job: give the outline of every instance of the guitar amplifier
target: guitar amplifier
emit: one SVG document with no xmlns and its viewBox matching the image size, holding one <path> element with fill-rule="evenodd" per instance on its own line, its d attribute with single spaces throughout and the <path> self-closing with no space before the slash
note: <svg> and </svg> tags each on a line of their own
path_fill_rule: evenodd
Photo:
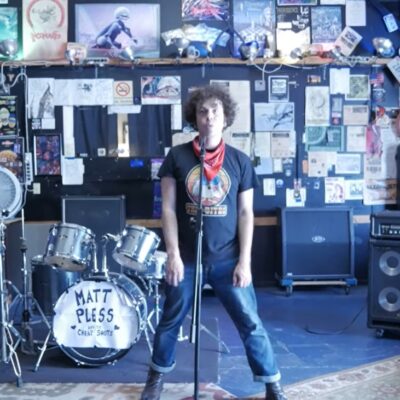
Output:
<svg viewBox="0 0 400 400">
<path fill-rule="evenodd" d="M 376 239 L 383 239 L 400 240 L 400 211 L 393 210 L 386 210 L 382 212 L 376 213 L 371 215 L 370 236 Z"/>
</svg>

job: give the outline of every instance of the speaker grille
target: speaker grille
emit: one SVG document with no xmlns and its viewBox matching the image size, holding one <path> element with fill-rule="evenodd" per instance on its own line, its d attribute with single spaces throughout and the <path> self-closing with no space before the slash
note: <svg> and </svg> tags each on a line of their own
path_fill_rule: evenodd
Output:
<svg viewBox="0 0 400 400">
<path fill-rule="evenodd" d="M 282 275 L 300 279 L 331 279 L 350 277 L 354 275 L 354 238 L 351 209 L 332 209 L 310 208 L 306 209 L 290 208 L 283 208 L 281 212 L 282 269 Z"/>
</svg>

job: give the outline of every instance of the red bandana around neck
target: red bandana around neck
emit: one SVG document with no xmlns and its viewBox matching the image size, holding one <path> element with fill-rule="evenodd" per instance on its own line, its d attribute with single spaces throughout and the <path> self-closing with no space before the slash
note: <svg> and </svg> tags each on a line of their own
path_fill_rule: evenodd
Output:
<svg viewBox="0 0 400 400">
<path fill-rule="evenodd" d="M 223 163 L 225 151 L 225 144 L 222 138 L 220 143 L 214 150 L 210 151 L 206 150 L 205 154 L 204 165 L 204 173 L 208 181 L 210 181 L 217 175 L 221 168 Z M 200 147 L 199 136 L 196 136 L 192 142 L 194 152 L 197 157 L 200 157 L 200 153 L 201 151 Z"/>
</svg>

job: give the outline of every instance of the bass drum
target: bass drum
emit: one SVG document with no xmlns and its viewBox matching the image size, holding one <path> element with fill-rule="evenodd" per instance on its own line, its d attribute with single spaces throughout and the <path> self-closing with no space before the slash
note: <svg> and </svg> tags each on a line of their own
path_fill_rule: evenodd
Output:
<svg viewBox="0 0 400 400">
<path fill-rule="evenodd" d="M 77 272 L 62 270 L 51 265 L 45 263 L 41 254 L 33 257 L 31 261 L 32 271 L 32 290 L 34 297 L 43 311 L 44 315 L 51 318 L 53 315 L 54 305 L 61 294 L 69 287 L 79 280 L 81 274 Z"/>
<path fill-rule="evenodd" d="M 138 341 L 147 323 L 147 305 L 145 297 L 137 285 L 123 274 L 110 273 L 109 277 L 101 276 L 91 277 L 72 286 L 61 295 L 54 308 L 53 333 L 56 341 L 65 354 L 75 361 L 78 365 L 97 366 L 113 363 L 127 353 L 133 344 Z"/>
</svg>

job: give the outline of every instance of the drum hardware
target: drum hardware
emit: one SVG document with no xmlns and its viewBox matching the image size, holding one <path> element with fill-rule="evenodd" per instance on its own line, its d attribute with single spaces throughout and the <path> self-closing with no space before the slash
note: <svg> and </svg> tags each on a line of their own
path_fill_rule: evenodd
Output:
<svg viewBox="0 0 400 400">
<path fill-rule="evenodd" d="M 13 299 L 10 309 L 18 309 L 18 305 L 21 303 L 23 307 L 21 323 L 21 351 L 26 354 L 36 354 L 34 347 L 33 331 L 31 325 L 31 312 L 33 305 L 39 313 L 42 321 L 50 328 L 49 324 L 45 315 L 37 300 L 33 295 L 31 288 L 31 276 L 32 278 L 31 270 L 27 267 L 26 256 L 27 246 L 25 236 L 25 225 L 24 210 L 22 207 L 21 212 L 21 226 L 22 232 L 20 249 L 22 254 L 22 266 L 21 270 L 23 275 L 22 285 L 23 283 L 22 294 L 10 281 L 9 283 L 16 295 Z"/>
<path fill-rule="evenodd" d="M 34 368 L 37 371 L 52 336 L 59 348 L 79 365 L 92 366 L 97 366 L 114 363 L 129 351 L 132 345 L 136 343 L 144 332 L 150 353 L 152 349 L 147 329 L 147 303 L 145 297 L 138 286 L 125 275 L 109 272 L 107 265 L 106 247 L 110 237 L 105 234 L 102 238 L 102 263 L 100 271 L 97 266 L 95 246 L 92 246 L 94 269 L 93 274 L 69 287 L 58 299 L 54 308 L 54 314 L 52 328 L 47 335 Z"/>
<path fill-rule="evenodd" d="M 1 357 L 0 361 L 7 364 L 10 362 L 17 380 L 16 381 L 17 386 L 22 386 L 22 374 L 18 356 L 16 350 L 22 339 L 20 333 L 13 327 L 13 322 L 9 320 L 8 291 L 6 287 L 4 261 L 6 248 L 5 244 L 6 226 L 4 222 L 7 218 L 11 218 L 20 211 L 22 204 L 22 191 L 20 183 L 14 174 L 6 168 L 0 167 L 0 185 L 1 189 L 0 194 L 0 353 Z M 14 343 L 14 336 L 17 338 Z"/>
</svg>

